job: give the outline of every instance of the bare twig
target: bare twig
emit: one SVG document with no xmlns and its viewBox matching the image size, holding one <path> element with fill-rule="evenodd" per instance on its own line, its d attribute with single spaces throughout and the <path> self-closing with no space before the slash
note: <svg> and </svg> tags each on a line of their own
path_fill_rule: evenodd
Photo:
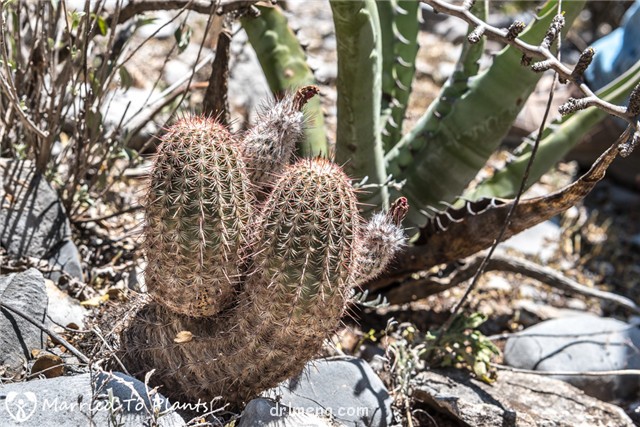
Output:
<svg viewBox="0 0 640 427">
<path fill-rule="evenodd" d="M 120 358 L 119 358 L 114 350 L 108 343 L 104 337 L 97 328 L 92 328 L 92 330 L 91 330 L 95 335 L 99 337 L 103 344 L 109 351 L 111 355 L 115 360 L 123 372 L 131 376 L 131 375 L 122 362 Z"/>
<path fill-rule="evenodd" d="M 121 11 L 118 16 L 110 17 L 106 23 L 111 24 L 112 20 L 116 19 L 119 24 L 127 21 L 137 15 L 145 12 L 167 10 L 188 9 L 198 13 L 207 14 L 211 12 L 214 1 L 196 0 L 131 0 Z M 221 15 L 249 8 L 261 0 L 229 0 L 227 1 L 219 1 L 214 10 L 216 14 Z M 270 2 L 275 3 L 273 0 Z"/>
<path fill-rule="evenodd" d="M 601 371 L 540 371 L 516 368 L 494 363 L 491 363 L 492 366 L 500 370 L 521 373 L 531 374 L 543 376 L 577 376 L 590 377 L 613 376 L 611 375 L 620 376 L 640 376 L 640 369 L 611 370 Z"/>
<path fill-rule="evenodd" d="M 23 318 L 41 330 L 46 333 L 54 340 L 58 342 L 62 345 L 81 361 L 86 364 L 90 364 L 90 360 L 83 354 L 72 345 L 59 335 L 38 321 L 32 318 L 28 315 L 20 310 L 7 304 L 3 302 L 0 302 L 0 307 L 9 311 Z"/>
<path fill-rule="evenodd" d="M 484 258 L 478 267 L 470 283 L 462 297 L 453 309 L 450 316 L 444 324 L 436 341 L 436 346 L 449 329 L 471 293 L 477 284 L 498 245 L 503 239 L 511 223 L 511 219 L 526 188 L 531 169 L 534 162 L 550 110 L 553 99 L 555 89 L 557 74 L 556 72 L 549 93 L 547 104 L 533 146 L 531 150 L 530 157 L 525 170 L 518 191 L 508 212 L 498 235 Z M 557 39 L 559 53 L 561 40 L 557 36 L 564 23 L 564 19 L 560 12 L 562 1 L 558 0 L 558 13 L 544 39 L 544 46 L 547 51 L 553 41 Z M 518 41 L 515 38 L 512 42 Z"/>
<path fill-rule="evenodd" d="M 115 217 L 143 209 L 143 206 L 133 206 L 123 210 L 109 214 L 98 217 L 80 218 L 73 220 L 74 224 L 78 224 L 92 222 L 98 222 Z"/>
<path fill-rule="evenodd" d="M 485 272 L 492 271 L 500 271 L 520 274 L 562 291 L 578 294 L 588 297 L 597 298 L 625 308 L 632 312 L 640 314 L 640 307 L 631 300 L 623 296 L 583 285 L 550 268 L 523 259 L 495 253 L 485 266 Z M 436 274 L 401 285 L 386 292 L 385 296 L 391 304 L 400 304 L 408 302 L 414 298 L 419 299 L 448 290 L 472 278 L 482 261 L 485 255 L 476 255 L 466 260 L 464 265 L 458 268 L 447 278 L 440 277 Z"/>
<path fill-rule="evenodd" d="M 586 337 L 607 335 L 615 333 L 622 333 L 631 331 L 638 328 L 638 324 L 632 324 L 623 327 L 602 331 L 574 333 L 563 333 L 559 334 L 547 333 L 534 333 L 525 330 L 517 332 L 509 332 L 488 336 L 487 338 L 493 341 L 504 340 L 514 337 L 528 337 L 532 338 L 545 337 L 554 337 L 571 338 Z"/>
<path fill-rule="evenodd" d="M 540 59 L 547 62 L 548 68 L 554 70 L 562 81 L 572 81 L 590 101 L 589 106 L 594 106 L 610 114 L 621 118 L 635 127 L 637 126 L 632 113 L 627 111 L 626 107 L 615 105 L 599 98 L 582 80 L 581 73 L 576 73 L 557 59 L 548 47 L 543 45 L 535 46 L 513 37 L 513 32 L 508 29 L 500 29 L 490 25 L 474 15 L 464 6 L 457 6 L 442 0 L 419 0 L 432 7 L 434 11 L 447 14 L 462 19 L 475 28 L 483 27 L 483 36 L 513 46 L 528 57 Z"/>
</svg>

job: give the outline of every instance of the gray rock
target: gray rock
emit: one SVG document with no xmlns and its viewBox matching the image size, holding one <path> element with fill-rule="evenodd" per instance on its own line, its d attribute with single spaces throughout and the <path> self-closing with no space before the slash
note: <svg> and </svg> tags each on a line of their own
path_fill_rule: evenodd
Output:
<svg viewBox="0 0 640 427">
<path fill-rule="evenodd" d="M 281 405 L 285 405 L 308 414 L 331 414 L 334 420 L 346 426 L 388 426 L 392 420 L 391 404 L 392 399 L 381 380 L 364 360 L 350 357 L 336 359 L 311 361 L 299 377 L 287 381 L 278 387 L 264 393 L 264 397 L 269 397 L 279 401 Z"/>
<path fill-rule="evenodd" d="M 46 341 L 46 335 L 38 328 L 20 316 L 2 308 L 0 312 L 0 367 L 4 366 L 8 373 L 2 376 L 20 375 L 27 361 L 31 356 L 31 350 L 44 348 Z M 32 268 L 21 273 L 0 276 L 0 300 L 5 304 L 22 312 L 35 320 L 44 323 L 46 314 L 47 300 L 43 275 L 37 270 Z"/>
<path fill-rule="evenodd" d="M 48 323 L 52 323 L 58 325 L 66 326 L 73 323 L 81 329 L 85 328 L 85 318 L 87 314 L 87 309 L 80 305 L 78 301 L 72 298 L 66 293 L 61 291 L 51 280 L 45 281 L 46 291 L 48 297 L 47 316 Z"/>
<path fill-rule="evenodd" d="M 519 318 L 520 323 L 525 326 L 532 326 L 546 320 L 576 316 L 582 316 L 585 314 L 585 310 L 579 310 L 567 308 L 558 308 L 545 303 L 530 301 L 532 300 L 519 300 L 514 302 L 514 308 L 520 311 Z"/>
<path fill-rule="evenodd" d="M 633 423 L 621 408 L 586 395 L 578 389 L 564 382 L 544 376 L 500 371 L 498 379 L 494 384 L 490 385 L 472 378 L 467 372 L 459 371 L 429 371 L 419 373 L 413 380 L 413 399 L 454 418 L 463 425 L 489 427 L 529 427 L 539 426 L 570 427 L 574 426 L 607 427 L 632 427 Z"/>
<path fill-rule="evenodd" d="M 149 395 L 143 383 L 119 373 L 110 374 L 101 372 L 92 378 L 89 374 L 17 383 L 0 386 L 0 400 L 4 400 L 4 404 L 0 403 L 0 418 L 3 426 L 39 427 L 78 426 L 94 425 L 99 426 L 115 425 L 124 426 L 156 425 L 163 426 L 184 426 L 185 422 L 180 416 L 171 410 L 171 404 L 160 394 Z M 154 408 L 159 408 L 158 415 L 154 415 Z M 109 394 L 114 397 L 111 401 Z"/>
<path fill-rule="evenodd" d="M 547 262 L 553 256 L 557 249 L 561 235 L 561 231 L 560 226 L 551 221 L 545 221 L 514 236 L 499 245 L 497 249 L 502 250 L 508 248 L 514 249 L 526 255 L 538 256 L 542 262 Z"/>
<path fill-rule="evenodd" d="M 50 260 L 59 268 L 63 269 L 74 277 L 82 280 L 82 272 L 79 255 L 71 239 L 71 228 L 64 209 L 56 193 L 43 176 L 35 171 L 33 162 L 0 159 L 0 173 L 4 184 L 0 189 L 0 243 L 10 255 L 18 257 L 27 256 Z"/>
<path fill-rule="evenodd" d="M 251 401 L 243 411 L 240 423 L 238 427 L 297 427 L 301 426 L 310 427 L 334 427 L 341 425 L 333 420 L 329 416 L 317 415 L 313 413 L 307 413 L 280 404 L 272 400 L 263 398 L 258 398 Z M 315 408 L 320 410 L 322 408 Z"/>
<path fill-rule="evenodd" d="M 636 327 L 614 319 L 597 317 L 590 314 L 556 319 L 543 322 L 524 330 L 520 335 L 512 337 L 507 341 L 504 353 L 505 361 L 508 365 L 519 368 L 547 371 L 596 371 L 640 368 L 640 354 L 637 349 L 640 344 L 640 330 Z M 638 389 L 638 379 L 630 376 L 612 376 L 591 377 L 577 376 L 560 376 L 556 377 L 580 388 L 590 395 L 606 401 L 631 397 Z"/>
<path fill-rule="evenodd" d="M 83 280 L 83 274 L 80 255 L 76 245 L 70 240 L 65 240 L 61 246 L 55 249 L 53 254 L 49 257 L 48 261 L 50 265 L 59 267 L 46 274 L 48 277 L 57 282 L 61 276 L 60 269 L 78 280 Z"/>
</svg>

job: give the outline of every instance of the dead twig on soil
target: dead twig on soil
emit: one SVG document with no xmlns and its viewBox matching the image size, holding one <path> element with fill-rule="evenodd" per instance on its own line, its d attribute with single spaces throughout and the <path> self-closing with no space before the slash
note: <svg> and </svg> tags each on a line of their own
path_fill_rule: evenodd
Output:
<svg viewBox="0 0 640 427">
<path fill-rule="evenodd" d="M 126 209 L 116 212 L 98 217 L 92 218 L 93 217 L 85 218 L 81 218 L 75 219 L 72 221 L 76 224 L 79 224 L 91 222 L 98 222 L 109 219 L 129 213 L 141 210 L 145 207 L 142 206 L 133 206 Z"/>
<path fill-rule="evenodd" d="M 499 370 L 544 376 L 576 376 L 593 377 L 610 376 L 614 375 L 619 376 L 640 376 L 640 369 L 611 370 L 603 371 L 540 371 L 517 368 L 510 367 L 505 365 L 491 363 L 492 366 Z"/>
<path fill-rule="evenodd" d="M 553 269 L 521 258 L 499 254 L 494 254 L 485 267 L 483 272 L 492 271 L 500 271 L 521 274 L 536 280 L 542 283 L 563 291 L 600 299 L 625 308 L 636 314 L 640 314 L 640 307 L 628 298 L 609 292 L 585 286 Z M 444 278 L 432 275 L 425 278 L 409 282 L 391 290 L 384 295 L 391 304 L 399 304 L 426 297 L 452 288 L 459 285 L 472 277 L 482 262 L 484 255 L 476 255 L 467 259 L 462 266 L 458 268 L 449 276 Z"/>
<path fill-rule="evenodd" d="M 90 360 L 83 354 L 72 345 L 59 335 L 35 319 L 32 318 L 28 315 L 20 310 L 5 303 L 0 301 L 0 307 L 17 315 L 23 318 L 50 336 L 54 340 L 58 342 L 62 345 L 81 361 L 86 364 L 90 364 Z"/>
</svg>

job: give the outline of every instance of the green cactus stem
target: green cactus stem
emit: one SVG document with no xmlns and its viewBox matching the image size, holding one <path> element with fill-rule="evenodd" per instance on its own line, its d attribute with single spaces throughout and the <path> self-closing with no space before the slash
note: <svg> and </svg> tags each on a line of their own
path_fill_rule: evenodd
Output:
<svg viewBox="0 0 640 427">
<path fill-rule="evenodd" d="M 170 311 L 158 304 L 146 304 L 138 312 L 123 336 L 124 359 L 132 371 L 139 373 L 156 368 L 156 380 L 166 387 L 165 393 L 172 397 L 192 399 L 210 399 L 222 395 L 227 402 L 239 404 L 301 371 L 307 361 L 319 351 L 324 338 L 336 328 L 344 311 L 348 296 L 348 288 L 354 284 L 357 269 L 355 263 L 358 229 L 360 222 L 355 193 L 348 179 L 339 167 L 325 160 L 304 159 L 287 168 L 275 185 L 258 218 L 247 252 L 252 253 L 246 285 L 234 311 L 228 316 L 197 319 Z M 186 335 L 193 338 L 184 343 L 178 338 Z"/>
<path fill-rule="evenodd" d="M 407 211 L 406 199 L 401 198 L 387 214 L 377 214 L 366 227 L 359 215 L 356 193 L 349 179 L 339 166 L 325 159 L 301 159 L 283 169 L 248 229 L 244 213 L 250 211 L 239 201 L 258 204 L 245 195 L 250 191 L 244 163 L 240 161 L 238 148 L 223 127 L 200 118 L 180 122 L 170 129 L 163 141 L 153 174 L 148 207 L 148 242 L 159 247 L 150 253 L 150 290 L 156 301 L 143 300 L 136 303 L 122 330 L 120 358 L 132 374 L 142 377 L 154 369 L 150 384 L 162 386 L 160 391 L 168 397 L 180 401 L 212 401 L 219 397 L 218 407 L 227 402 L 234 410 L 264 391 L 302 372 L 305 364 L 319 352 L 324 339 L 336 330 L 344 313 L 353 287 L 384 269 L 405 241 L 399 225 Z M 174 300 L 183 285 L 183 299 L 192 310 L 203 310 L 192 292 L 219 288 L 231 291 L 227 309 L 207 317 L 195 317 Z M 196 279 L 195 274 L 202 274 L 197 283 L 217 283 L 215 288 L 187 288 L 173 277 Z M 293 104 L 300 106 L 309 96 L 293 97 Z M 205 185 L 200 174 L 218 181 Z M 221 272 L 226 273 L 227 285 L 221 285 Z M 216 266 L 210 276 L 204 266 Z M 174 302 L 170 304 L 157 296 L 163 296 Z M 204 205 L 207 221 L 202 222 Z"/>
<path fill-rule="evenodd" d="M 228 307 L 232 301 L 234 290 L 239 283 L 241 258 L 240 251 L 244 245 L 247 225 L 252 215 L 251 197 L 252 192 L 239 149 L 227 129 L 211 119 L 200 117 L 190 117 L 179 121 L 169 128 L 162 138 L 151 174 L 146 203 L 145 247 L 148 260 L 146 279 L 149 293 L 160 303 L 174 311 L 191 316 L 210 316 Z"/>
</svg>

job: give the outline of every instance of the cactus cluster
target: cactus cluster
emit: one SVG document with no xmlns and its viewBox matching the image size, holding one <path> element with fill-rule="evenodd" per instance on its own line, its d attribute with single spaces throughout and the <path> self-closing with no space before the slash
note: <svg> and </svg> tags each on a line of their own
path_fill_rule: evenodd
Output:
<svg viewBox="0 0 640 427">
<path fill-rule="evenodd" d="M 150 177 L 146 208 L 147 297 L 138 303 L 121 334 L 121 358 L 131 373 L 142 375 L 153 369 L 155 381 L 165 395 L 182 400 L 210 400 L 220 396 L 224 402 L 238 406 L 280 382 L 301 372 L 306 362 L 319 352 L 324 338 L 336 329 L 345 311 L 352 288 L 380 273 L 405 241 L 400 223 L 407 210 L 406 199 L 399 199 L 387 213 L 378 213 L 367 223 L 359 215 L 356 194 L 349 179 L 339 166 L 325 159 L 295 159 L 294 146 L 304 134 L 305 117 L 301 109 L 317 92 L 317 88 L 306 86 L 268 107 L 255 127 L 237 137 L 212 119 L 199 117 L 181 119 L 164 134 Z"/>
</svg>

